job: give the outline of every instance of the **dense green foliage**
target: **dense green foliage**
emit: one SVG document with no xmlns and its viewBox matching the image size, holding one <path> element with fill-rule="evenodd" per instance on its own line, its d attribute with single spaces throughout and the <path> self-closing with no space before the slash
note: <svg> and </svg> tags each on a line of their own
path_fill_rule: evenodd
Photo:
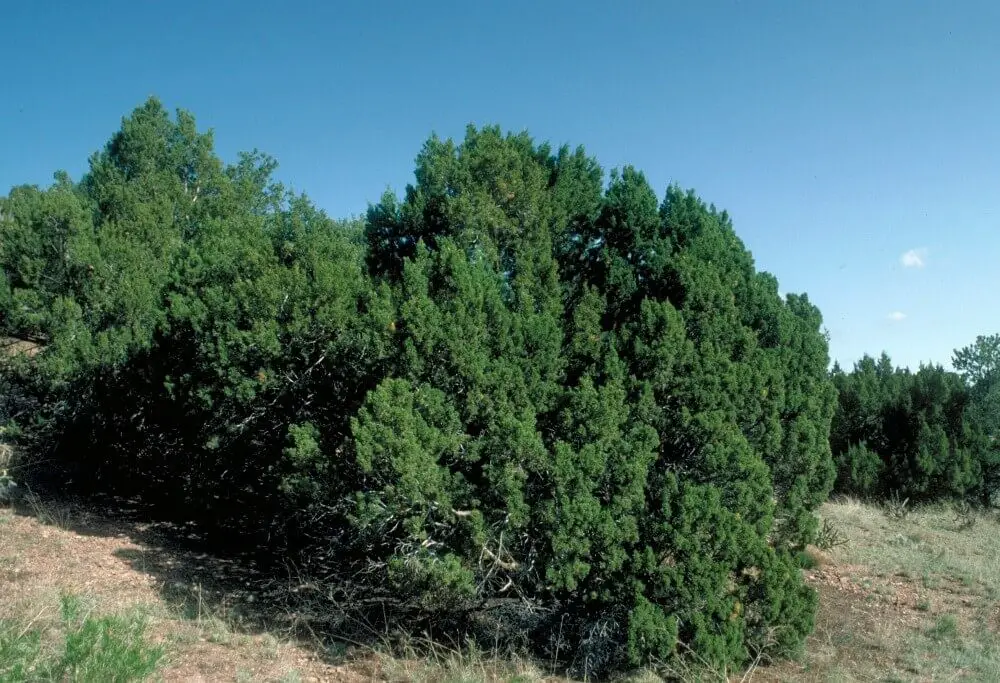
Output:
<svg viewBox="0 0 1000 683">
<path fill-rule="evenodd" d="M 7 300 L 0 317 L 6 335 L 45 341 L 46 349 L 32 363 L 15 365 L 16 381 L 37 400 L 21 409 L 33 418 L 26 435 L 35 448 L 69 466 L 76 480 L 110 484 L 117 492 L 159 496 L 177 510 L 230 522 L 227 516 L 251 510 L 250 529 L 282 507 L 278 492 L 298 493 L 303 471 L 319 486 L 319 464 L 281 454 L 297 423 L 310 422 L 339 444 L 349 429 L 349 416 L 361 402 L 387 352 L 385 325 L 391 318 L 391 303 L 366 279 L 359 229 L 334 224 L 303 198 L 292 196 L 269 180 L 275 163 L 260 154 L 244 155 L 236 165 L 225 168 L 211 152 L 211 137 L 195 131 L 192 119 L 183 113 L 173 123 L 159 104 L 152 101 L 129 117 L 103 151 L 92 158 L 90 172 L 75 186 L 62 176 L 51 189 L 15 188 L 3 205 L 0 248 Z"/>
<path fill-rule="evenodd" d="M 995 399 L 990 373 L 975 374 L 971 352 L 967 349 L 956 353 L 956 369 L 969 368 L 960 375 L 937 366 L 922 366 L 915 372 L 894 368 L 889 357 L 883 354 L 878 360 L 865 356 L 849 374 L 836 367 L 832 376 L 840 396 L 831 431 L 831 445 L 838 470 L 836 489 L 842 492 L 879 498 L 895 495 L 921 501 L 945 498 L 990 502 L 997 485 L 996 452 L 992 441 Z"/>
<path fill-rule="evenodd" d="M 363 587 L 364 602 L 412 627 L 452 624 L 529 637 L 528 645 L 589 675 L 690 652 L 713 664 L 739 663 L 758 647 L 790 652 L 811 629 L 816 598 L 801 577 L 793 554 L 816 532 L 813 511 L 834 484 L 828 431 L 836 400 L 819 312 L 803 294 L 779 298 L 776 278 L 756 271 L 727 214 L 672 186 L 660 201 L 640 171 L 628 167 L 609 176 L 580 149 L 556 149 L 493 128 L 469 129 L 462 143 L 430 138 L 417 157 L 415 180 L 401 200 L 389 193 L 369 211 L 363 225 L 336 222 L 272 181 L 274 162 L 257 153 L 225 166 L 187 113 L 173 120 L 152 100 L 129 116 L 78 184 L 61 174 L 51 188 L 17 187 L 0 204 L 0 334 L 45 344 L 38 356 L 12 355 L 3 370 L 17 400 L 10 409 L 22 448 L 70 469 L 77 484 L 137 494 L 231 530 L 267 535 L 276 551 L 299 553 L 343 583 Z"/>
<path fill-rule="evenodd" d="M 979 497 L 984 504 L 994 505 L 1000 489 L 1000 445 L 996 442 L 1000 434 L 1000 335 L 979 336 L 974 343 L 956 351 L 951 362 L 968 387 L 969 395 L 965 418 L 976 428 L 978 435 L 978 450 L 981 480 L 979 487 Z"/>
</svg>

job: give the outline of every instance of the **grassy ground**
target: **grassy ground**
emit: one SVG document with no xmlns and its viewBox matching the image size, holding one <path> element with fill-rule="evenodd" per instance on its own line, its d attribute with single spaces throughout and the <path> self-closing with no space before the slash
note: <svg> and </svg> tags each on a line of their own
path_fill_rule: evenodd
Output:
<svg viewBox="0 0 1000 683">
<path fill-rule="evenodd" d="M 886 510 L 851 501 L 841 501 L 823 506 L 822 515 L 843 536 L 844 544 L 826 553 L 814 552 L 817 566 L 806 572 L 807 578 L 820 592 L 821 605 L 816 627 L 801 661 L 757 670 L 753 680 L 814 681 L 1000 681 L 1000 524 L 995 514 L 960 517 L 952 508 L 941 506 L 912 510 L 903 517 L 886 514 Z"/>
<path fill-rule="evenodd" d="M 304 638 L 298 613 L 267 613 L 244 586 L 254 584 L 253 568 L 240 562 L 213 557 L 174 541 L 188 532 L 129 521 L 71 504 L 33 502 L 16 512 L 0 507 L 0 682 L 24 680 L 120 681 L 145 679 L 171 681 L 421 681 L 428 683 L 543 680 L 541 669 L 527 662 L 505 660 L 460 648 L 414 643 L 413 657 L 391 657 L 372 647 L 354 650 Z M 1000 681 L 1000 519 L 991 515 L 959 518 L 949 507 L 925 508 L 898 515 L 852 501 L 825 504 L 820 513 L 845 542 L 827 551 L 809 550 L 814 566 L 804 571 L 808 582 L 819 590 L 821 602 L 816 629 L 799 661 L 753 667 L 728 678 L 733 681 Z M 685 680 L 710 680 L 721 676 L 692 669 L 679 673 Z M 661 677 L 644 672 L 629 680 L 651 683 Z"/>
</svg>

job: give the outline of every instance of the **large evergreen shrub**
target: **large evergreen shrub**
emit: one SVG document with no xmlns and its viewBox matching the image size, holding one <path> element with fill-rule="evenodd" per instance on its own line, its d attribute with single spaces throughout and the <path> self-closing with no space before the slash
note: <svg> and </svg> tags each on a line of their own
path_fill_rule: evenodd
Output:
<svg viewBox="0 0 1000 683">
<path fill-rule="evenodd" d="M 355 524 L 373 539 L 370 554 L 393 585 L 406 586 L 444 605 L 474 605 L 512 594 L 550 612 L 537 623 L 536 639 L 569 638 L 582 667 L 619 666 L 672 657 L 681 641 L 712 662 L 735 663 L 770 639 L 787 651 L 811 628 L 813 595 L 802 583 L 788 548 L 808 541 L 815 525 L 811 510 L 825 498 L 834 478 L 827 437 L 835 394 L 826 376 L 827 350 L 819 314 L 803 295 L 779 299 L 775 278 L 755 271 L 751 257 L 734 234 L 728 217 L 674 187 L 660 203 L 640 172 L 627 167 L 603 190 L 599 166 L 582 153 L 537 147 L 525 135 L 507 136 L 491 128 L 469 131 L 461 144 L 431 139 L 417 159 L 417 181 L 401 203 L 389 195 L 368 213 L 369 261 L 375 274 L 393 281 L 400 304 L 398 331 L 404 354 L 398 375 L 371 394 L 354 427 L 355 448 L 373 484 L 360 500 Z"/>
<path fill-rule="evenodd" d="M 660 201 L 640 171 L 627 167 L 609 178 L 584 151 L 537 146 L 528 136 L 470 127 L 462 143 L 430 138 L 417 158 L 416 179 L 402 200 L 389 194 L 369 210 L 364 227 L 336 223 L 271 181 L 273 161 L 256 154 L 224 166 L 186 113 L 173 120 L 152 100 L 129 116 L 79 184 L 61 175 L 51 189 L 15 188 L 0 206 L 0 333 L 45 344 L 41 355 L 4 360 L 3 372 L 32 406 L 14 415 L 24 443 L 75 468 L 78 481 L 143 494 L 233 529 L 292 533 L 317 565 L 364 589 L 367 603 L 413 627 L 431 624 L 512 637 L 518 631 L 588 675 L 690 652 L 716 665 L 739 663 L 759 647 L 783 654 L 797 647 L 811 628 L 815 601 L 792 558 L 815 531 L 814 508 L 826 497 L 835 476 L 828 439 L 835 398 L 819 311 L 802 294 L 779 298 L 776 279 L 757 270 L 726 215 L 674 187 Z"/>
</svg>

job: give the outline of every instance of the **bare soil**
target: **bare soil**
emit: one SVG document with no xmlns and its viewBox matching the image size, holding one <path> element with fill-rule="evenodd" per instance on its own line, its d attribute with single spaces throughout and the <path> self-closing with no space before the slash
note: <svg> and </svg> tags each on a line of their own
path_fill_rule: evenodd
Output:
<svg viewBox="0 0 1000 683">
<path fill-rule="evenodd" d="M 241 583 L 250 584 L 253 569 L 191 550 L 177 544 L 178 529 L 157 525 L 112 520 L 79 507 L 50 503 L 40 513 L 38 501 L 34 509 L 0 510 L 0 617 L 30 614 L 36 621 L 57 610 L 59 593 L 68 592 L 85 597 L 99 613 L 138 609 L 148 617 L 152 639 L 167 646 L 167 665 L 160 673 L 165 681 L 359 681 L 379 678 L 375 660 L 370 658 L 331 657 L 322 642 L 305 642 L 280 630 L 246 627 L 264 615 L 252 614 L 253 593 L 236 588 Z"/>
</svg>

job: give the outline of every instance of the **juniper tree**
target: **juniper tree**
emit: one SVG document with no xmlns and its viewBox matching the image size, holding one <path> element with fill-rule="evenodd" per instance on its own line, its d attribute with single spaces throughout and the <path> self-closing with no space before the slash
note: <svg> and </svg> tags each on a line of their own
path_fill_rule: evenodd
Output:
<svg viewBox="0 0 1000 683">
<path fill-rule="evenodd" d="M 197 132 L 193 118 L 182 111 L 174 118 L 152 99 L 127 117 L 103 150 L 92 156 L 88 173 L 75 185 L 63 174 L 50 189 L 16 188 L 4 204 L 2 263 L 6 296 L 0 318 L 6 333 L 43 339 L 47 348 L 18 378 L 38 398 L 37 417 L 24 432 L 75 470 L 75 479 L 163 500 L 165 507 L 217 522 L 233 530 L 271 529 L 277 516 L 308 516 L 309 491 L 340 481 L 336 463 L 315 461 L 299 443 L 315 430 L 331 453 L 343 449 L 351 418 L 387 357 L 392 302 L 373 288 L 364 271 L 364 252 L 357 236 L 272 180 L 275 162 L 265 155 L 252 152 L 227 167 L 213 152 L 211 134 Z"/>
<path fill-rule="evenodd" d="M 43 339 L 46 349 L 33 360 L 4 361 L 5 377 L 33 396 L 39 423 L 21 414 L 22 432 L 101 486 L 142 493 L 235 530 L 297 531 L 308 555 L 323 555 L 327 572 L 355 582 L 404 624 L 529 633 L 530 644 L 589 676 L 689 652 L 718 665 L 736 664 L 765 644 L 782 653 L 798 647 L 811 626 L 815 600 L 792 558 L 815 530 L 813 510 L 827 494 L 834 476 L 828 441 L 834 399 L 821 316 L 804 294 L 779 298 L 776 278 L 758 271 L 726 214 L 673 186 L 660 199 L 640 171 L 627 167 L 609 177 L 581 148 L 553 148 L 494 128 L 469 128 L 461 143 L 431 137 L 417 157 L 415 180 L 401 200 L 389 193 L 369 210 L 364 225 L 338 223 L 273 180 L 274 160 L 252 153 L 227 166 L 186 112 L 172 117 L 153 99 L 131 114 L 76 184 L 63 174 L 50 189 L 16 188 L 0 207 L 0 324 L 5 334 Z"/>
<path fill-rule="evenodd" d="M 369 211 L 369 261 L 374 273 L 396 283 L 405 360 L 399 380 L 389 380 L 355 422 L 355 448 L 379 485 L 359 499 L 358 528 L 382 541 L 380 560 L 396 581 L 448 606 L 482 604 L 512 591 L 553 612 L 533 633 L 537 642 L 568 634 L 582 667 L 621 666 L 674 655 L 681 641 L 714 662 L 738 662 L 776 626 L 781 648 L 793 648 L 810 628 L 815 598 L 800 580 L 789 549 L 808 541 L 814 526 L 811 511 L 828 493 L 833 473 L 827 438 L 834 397 L 826 372 L 827 353 L 818 312 L 803 295 L 780 301 L 775 278 L 758 273 L 725 214 L 706 206 L 694 195 L 671 188 L 661 204 L 640 172 L 627 167 L 602 191 L 598 165 L 579 154 L 537 147 L 524 135 L 503 137 L 497 129 L 470 130 L 461 144 L 431 138 L 418 158 L 416 181 L 401 202 L 390 196 Z M 401 488 L 417 485 L 420 493 L 400 498 Z"/>
</svg>

